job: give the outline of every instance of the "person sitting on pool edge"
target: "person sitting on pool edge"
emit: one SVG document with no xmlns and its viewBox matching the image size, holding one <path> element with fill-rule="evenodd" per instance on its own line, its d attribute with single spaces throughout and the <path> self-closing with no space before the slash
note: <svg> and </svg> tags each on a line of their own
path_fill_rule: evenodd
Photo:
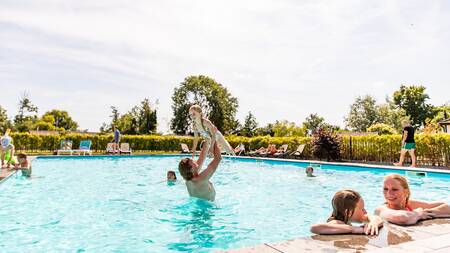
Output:
<svg viewBox="0 0 450 253">
<path fill-rule="evenodd" d="M 447 203 L 441 202 L 427 202 L 410 199 L 411 194 L 409 186 L 406 178 L 398 174 L 391 174 L 384 177 L 383 188 L 383 192 L 386 203 L 376 208 L 375 213 L 381 216 L 381 217 L 389 222 L 401 225 L 412 225 L 417 223 L 417 221 L 435 218 L 445 218 L 450 217 L 450 207 Z"/>
<path fill-rule="evenodd" d="M 358 192 L 351 190 L 343 190 L 336 192 L 332 200 L 332 204 L 333 210 L 331 216 L 328 218 L 327 223 L 317 224 L 312 225 L 310 229 L 312 233 L 321 234 L 356 234 L 377 235 L 380 227 L 384 224 L 382 220 L 378 215 L 368 215 L 364 208 L 364 201 Z M 352 226 L 351 221 L 358 222 L 369 222 L 362 226 Z"/>
<path fill-rule="evenodd" d="M 215 141 L 213 148 L 213 159 L 209 164 L 206 169 L 200 172 L 203 163 L 207 154 L 208 150 L 208 145 L 203 145 L 200 154 L 199 159 L 196 161 L 190 158 L 184 158 L 180 161 L 179 166 L 179 171 L 181 175 L 186 181 L 186 185 L 188 192 L 191 197 L 195 197 L 206 200 L 214 201 L 216 193 L 213 184 L 209 180 L 215 172 L 222 158 L 220 149 Z"/>
<path fill-rule="evenodd" d="M 18 161 L 17 165 L 16 163 L 14 169 L 17 170 L 21 170 L 22 174 L 22 176 L 29 177 L 31 177 L 32 170 L 31 163 L 27 158 L 27 155 L 22 153 L 20 153 L 17 155 Z"/>
<path fill-rule="evenodd" d="M 167 172 L 167 182 L 172 182 L 172 183 L 176 182 L 177 178 L 176 177 L 175 171 L 170 170 L 168 171 Z"/>
<path fill-rule="evenodd" d="M 309 177 L 315 177 L 317 176 L 313 175 L 314 170 L 312 166 L 307 166 L 305 170 L 306 176 Z"/>
</svg>

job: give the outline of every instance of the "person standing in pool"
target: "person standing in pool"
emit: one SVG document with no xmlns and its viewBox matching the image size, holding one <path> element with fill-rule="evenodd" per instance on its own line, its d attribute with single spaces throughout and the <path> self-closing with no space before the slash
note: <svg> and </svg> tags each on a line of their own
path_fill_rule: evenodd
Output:
<svg viewBox="0 0 450 253">
<path fill-rule="evenodd" d="M 113 152 L 116 153 L 116 152 L 118 153 L 120 152 L 119 147 L 120 149 L 119 145 L 120 141 L 120 132 L 115 126 L 114 124 L 112 127 L 112 128 L 114 136 L 113 143 Z"/>
<path fill-rule="evenodd" d="M 402 123 L 403 128 L 402 137 L 402 147 L 400 153 L 400 158 L 398 163 L 394 163 L 395 166 L 402 166 L 404 161 L 405 155 L 407 152 L 410 154 L 411 160 L 412 162 L 411 167 L 416 167 L 416 158 L 415 154 L 416 144 L 414 138 L 414 128 L 410 125 L 410 121 L 408 120 L 403 120 Z"/>
<path fill-rule="evenodd" d="M 202 144 L 200 155 L 197 161 L 191 158 L 184 158 L 180 161 L 178 169 L 181 175 L 185 180 L 186 185 L 188 192 L 190 196 L 210 201 L 214 201 L 216 193 L 213 184 L 209 180 L 215 172 L 222 158 L 220 149 L 215 141 L 213 148 L 213 158 L 207 167 L 207 168 L 200 172 L 203 163 L 206 157 L 207 151 L 208 153 L 209 146 L 204 143 Z"/>
</svg>

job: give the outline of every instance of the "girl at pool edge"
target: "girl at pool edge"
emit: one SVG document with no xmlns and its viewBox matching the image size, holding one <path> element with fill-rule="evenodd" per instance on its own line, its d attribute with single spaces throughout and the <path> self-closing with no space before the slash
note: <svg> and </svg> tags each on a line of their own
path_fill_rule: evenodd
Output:
<svg viewBox="0 0 450 253">
<path fill-rule="evenodd" d="M 417 223 L 417 221 L 435 218 L 443 218 L 450 217 L 450 207 L 447 203 L 441 202 L 427 202 L 410 199 L 411 194 L 409 186 L 406 178 L 398 174 L 391 174 L 384 177 L 383 190 L 384 197 L 386 202 L 382 205 L 376 208 L 375 213 L 379 215 L 384 219 L 392 223 L 400 225 L 412 225 Z"/>
<path fill-rule="evenodd" d="M 364 208 L 364 202 L 360 194 L 352 190 L 343 190 L 336 192 L 332 200 L 333 211 L 330 217 L 328 218 L 327 223 L 315 224 L 311 226 L 311 232 L 317 234 L 356 234 L 377 235 L 380 227 L 384 224 L 382 220 L 378 215 L 368 215 Z M 362 226 L 355 226 L 351 225 L 351 221 L 358 222 L 368 222 Z"/>
<path fill-rule="evenodd" d="M 194 138 L 192 150 L 192 157 L 194 157 L 198 142 L 198 135 L 200 134 L 206 141 L 207 153 L 213 156 L 214 144 L 217 142 L 221 150 L 225 152 L 234 156 L 236 155 L 233 149 L 228 142 L 214 124 L 203 116 L 202 110 L 199 105 L 192 105 L 189 109 L 189 114 L 191 117 L 193 122 Z"/>
</svg>

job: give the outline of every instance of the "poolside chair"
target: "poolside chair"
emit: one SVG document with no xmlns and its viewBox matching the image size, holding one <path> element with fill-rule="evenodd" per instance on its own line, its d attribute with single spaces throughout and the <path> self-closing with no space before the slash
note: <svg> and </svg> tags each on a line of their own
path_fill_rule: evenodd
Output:
<svg viewBox="0 0 450 253">
<path fill-rule="evenodd" d="M 106 154 L 113 154 L 117 151 L 114 149 L 114 144 L 116 143 L 107 143 L 106 152 Z"/>
<path fill-rule="evenodd" d="M 299 158 L 301 157 L 303 152 L 306 145 L 307 144 L 302 144 L 298 146 L 297 150 L 291 153 L 290 156 L 292 156 L 294 158 Z"/>
<path fill-rule="evenodd" d="M 189 146 L 188 148 L 187 144 L 183 143 L 179 144 L 181 145 L 182 153 L 190 153 Z"/>
<path fill-rule="evenodd" d="M 121 143 L 120 146 L 120 154 L 124 153 L 127 154 L 131 155 L 132 153 L 132 151 L 130 147 L 129 143 Z"/>
<path fill-rule="evenodd" d="M 60 150 L 59 148 L 56 152 L 57 155 L 59 155 L 63 153 L 67 153 L 71 155 L 72 155 L 73 152 L 72 147 L 72 141 L 70 140 L 61 140 L 60 145 Z"/>
<path fill-rule="evenodd" d="M 73 153 L 77 153 L 85 155 L 87 154 L 92 155 L 91 147 L 92 141 L 90 140 L 83 140 L 81 141 L 80 142 L 79 149 L 75 150 L 73 150 Z"/>
<path fill-rule="evenodd" d="M 281 158 L 285 157 L 288 153 L 288 144 L 283 144 L 277 151 L 277 152 L 273 154 L 274 157 Z"/>
<path fill-rule="evenodd" d="M 245 153 L 245 145 L 242 143 L 240 143 L 234 150 L 235 154 L 238 156 L 242 154 L 243 153 Z"/>
</svg>

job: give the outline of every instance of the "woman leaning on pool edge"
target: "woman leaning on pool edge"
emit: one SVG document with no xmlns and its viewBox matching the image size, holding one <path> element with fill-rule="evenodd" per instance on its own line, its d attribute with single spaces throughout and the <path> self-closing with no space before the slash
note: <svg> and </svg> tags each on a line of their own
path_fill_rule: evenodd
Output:
<svg viewBox="0 0 450 253">
<path fill-rule="evenodd" d="M 383 192 L 386 203 L 376 208 L 375 213 L 388 221 L 400 225 L 411 225 L 415 224 L 419 221 L 434 218 L 441 218 L 450 217 L 450 207 L 447 203 L 441 202 L 427 202 L 410 199 L 411 193 L 406 178 L 398 174 L 391 174 L 384 177 L 383 188 Z"/>
</svg>

